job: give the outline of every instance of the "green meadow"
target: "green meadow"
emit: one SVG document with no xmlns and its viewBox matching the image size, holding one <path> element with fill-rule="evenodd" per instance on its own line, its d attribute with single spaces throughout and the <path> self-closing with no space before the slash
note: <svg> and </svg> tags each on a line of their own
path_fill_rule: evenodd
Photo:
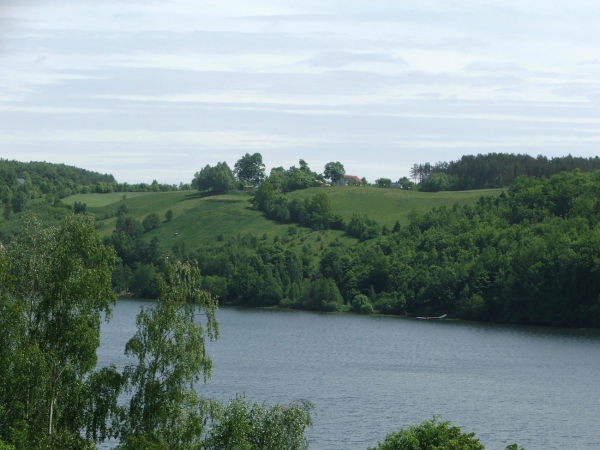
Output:
<svg viewBox="0 0 600 450">
<path fill-rule="evenodd" d="M 150 194 L 154 194 L 155 193 L 141 192 L 133 192 L 129 193 L 111 192 L 113 193 L 99 194 L 79 194 L 73 195 L 62 200 L 63 203 L 72 205 L 76 202 L 85 203 L 89 207 L 100 207 L 112 204 L 123 199 L 124 195 L 127 199 Z"/>
<path fill-rule="evenodd" d="M 252 209 L 249 194 L 241 193 L 202 197 L 195 190 L 152 193 L 127 193 L 125 200 L 122 193 L 100 194 L 80 194 L 65 199 L 65 203 L 81 202 L 88 204 L 88 210 L 100 218 L 115 212 L 120 205 L 126 204 L 129 209 L 128 216 L 141 221 L 150 213 L 157 213 L 162 221 L 160 226 L 145 235 L 149 240 L 156 235 L 166 249 L 179 240 L 184 240 L 188 248 L 193 249 L 200 245 L 215 241 L 220 236 L 247 234 L 265 235 L 272 239 L 276 235 L 285 236 L 294 225 L 276 223 L 265 218 L 261 212 Z M 364 214 L 391 228 L 397 220 L 404 225 L 408 223 L 408 214 L 414 208 L 423 213 L 435 207 L 469 204 L 474 204 L 481 195 L 498 195 L 502 190 L 488 190 L 432 193 L 370 187 L 348 187 L 313 188 L 289 193 L 288 198 L 307 198 L 323 190 L 331 197 L 334 212 L 340 214 L 348 221 L 353 213 Z M 319 233 L 297 227 L 297 237 L 292 243 L 312 244 L 315 248 L 327 245 L 335 238 L 356 242 L 340 231 L 330 231 Z M 99 230 L 102 236 L 110 234 L 114 229 L 115 217 L 102 220 L 104 226 Z M 173 218 L 169 223 L 164 219 L 166 211 L 173 210 Z"/>
<path fill-rule="evenodd" d="M 339 187 L 315 188 L 293 192 L 287 195 L 291 198 L 297 197 L 302 198 L 311 196 L 320 189 L 325 189 L 332 201 L 334 212 L 343 216 L 347 222 L 353 214 L 366 214 L 371 218 L 376 220 L 382 225 L 392 227 L 397 220 L 403 225 L 408 224 L 408 214 L 413 208 L 422 213 L 443 205 L 451 206 L 457 203 L 461 205 L 474 203 L 483 195 L 499 195 L 503 189 L 497 189 L 432 193 L 398 189 L 385 189 L 374 187 L 337 186 Z"/>
</svg>

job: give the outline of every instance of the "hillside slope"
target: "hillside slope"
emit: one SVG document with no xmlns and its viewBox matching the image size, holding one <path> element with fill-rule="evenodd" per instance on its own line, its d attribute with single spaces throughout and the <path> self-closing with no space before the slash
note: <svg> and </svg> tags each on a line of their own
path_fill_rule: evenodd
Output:
<svg viewBox="0 0 600 450">
<path fill-rule="evenodd" d="M 71 204 L 77 202 L 86 203 L 89 211 L 99 218 L 112 215 L 124 203 L 129 210 L 128 215 L 141 222 L 148 214 L 157 213 L 162 221 L 161 226 L 144 235 L 149 239 L 155 236 L 159 238 L 164 248 L 170 248 L 175 242 L 184 240 L 188 249 L 216 240 L 219 235 L 255 234 L 260 235 L 266 233 L 269 238 L 288 233 L 290 224 L 279 224 L 265 218 L 261 212 L 252 209 L 249 194 L 230 194 L 202 197 L 195 191 L 176 191 L 170 192 L 126 194 L 123 200 L 123 194 L 79 194 L 64 199 L 64 203 Z M 334 212 L 340 214 L 348 221 L 353 214 L 365 214 L 391 228 L 397 219 L 402 225 L 408 222 L 408 213 L 414 208 L 424 213 L 437 206 L 459 204 L 473 204 L 483 195 L 498 195 L 502 190 L 492 190 L 428 193 L 395 189 L 348 187 L 330 187 L 326 188 L 313 188 L 289 193 L 289 197 L 307 198 L 318 192 L 326 192 L 331 198 Z M 110 217 L 101 221 L 105 225 L 99 230 L 103 237 L 113 232 L 116 218 Z M 331 239 L 344 237 L 344 232 L 331 230 L 328 235 Z M 165 214 L 170 208 L 173 212 L 173 218 L 169 223 L 165 219 Z"/>
</svg>

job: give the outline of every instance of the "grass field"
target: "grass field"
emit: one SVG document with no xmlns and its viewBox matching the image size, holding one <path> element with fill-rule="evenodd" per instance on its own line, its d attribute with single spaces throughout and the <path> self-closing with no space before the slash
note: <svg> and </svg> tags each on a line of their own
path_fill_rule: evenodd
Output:
<svg viewBox="0 0 600 450">
<path fill-rule="evenodd" d="M 121 193 L 115 193 L 99 194 L 78 194 L 62 199 L 63 203 L 72 205 L 76 202 L 84 203 L 89 207 L 102 207 L 122 200 L 124 194 L 127 199 L 154 193 L 141 192 Z"/>
<path fill-rule="evenodd" d="M 329 195 L 332 201 L 334 212 L 343 216 L 347 222 L 354 213 L 366 214 L 371 218 L 376 220 L 382 225 L 393 226 L 397 219 L 403 225 L 408 224 L 408 213 L 414 208 L 421 213 L 443 205 L 451 206 L 457 203 L 461 205 L 474 203 L 483 195 L 499 195 L 503 189 L 429 193 L 424 192 L 396 189 L 384 189 L 373 187 L 360 187 L 344 186 L 342 187 L 314 188 L 295 192 L 288 194 L 290 198 L 298 197 L 303 198 L 310 196 L 322 189 Z"/>
<path fill-rule="evenodd" d="M 141 221 L 150 213 L 157 213 L 163 221 L 159 227 L 144 236 L 149 239 L 157 235 L 166 250 L 179 240 L 184 240 L 190 250 L 200 245 L 215 241 L 219 235 L 255 234 L 261 236 L 266 233 L 269 239 L 287 234 L 291 224 L 279 224 L 264 218 L 262 213 L 251 208 L 250 195 L 241 193 L 204 197 L 200 197 L 196 191 L 174 191 L 176 192 L 128 194 L 124 201 L 122 193 L 76 195 L 63 200 L 67 203 L 82 202 L 88 204 L 88 210 L 100 217 L 115 212 L 123 202 L 130 208 L 129 216 Z M 482 195 L 498 195 L 502 190 L 469 191 L 430 193 L 392 189 L 349 187 L 330 187 L 326 188 L 313 188 L 288 194 L 289 198 L 305 198 L 321 191 L 326 192 L 332 200 L 334 212 L 341 214 L 347 221 L 353 213 L 365 214 L 391 228 L 397 219 L 403 225 L 408 222 L 408 214 L 414 207 L 422 213 L 442 205 L 451 206 L 456 203 L 461 204 L 474 203 Z M 340 231 L 331 231 L 320 233 L 298 227 L 299 234 L 294 242 L 302 245 L 309 243 L 316 251 L 319 247 L 328 245 L 334 239 L 357 242 Z M 103 236 L 113 232 L 116 218 L 103 219 L 104 227 L 99 230 Z M 170 208 L 173 212 L 173 219 L 169 223 L 164 220 L 165 214 Z"/>
</svg>

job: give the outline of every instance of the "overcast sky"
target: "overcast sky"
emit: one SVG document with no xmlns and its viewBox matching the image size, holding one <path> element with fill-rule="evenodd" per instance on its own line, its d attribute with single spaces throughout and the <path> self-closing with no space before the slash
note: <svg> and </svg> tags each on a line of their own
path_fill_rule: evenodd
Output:
<svg viewBox="0 0 600 450">
<path fill-rule="evenodd" d="M 121 182 L 189 182 L 199 168 L 225 160 L 232 166 L 245 152 L 261 152 L 268 168 L 282 165 L 286 168 L 304 158 L 313 170 L 321 172 L 326 161 L 341 161 L 350 175 L 399 179 L 414 163 L 456 160 L 465 154 L 496 152 L 589 156 L 600 154 L 600 4 L 599 0 L 493 1 L 285 0 L 170 1 L 133 0 L 0 0 L 0 158 L 59 162 L 113 174 Z"/>
</svg>

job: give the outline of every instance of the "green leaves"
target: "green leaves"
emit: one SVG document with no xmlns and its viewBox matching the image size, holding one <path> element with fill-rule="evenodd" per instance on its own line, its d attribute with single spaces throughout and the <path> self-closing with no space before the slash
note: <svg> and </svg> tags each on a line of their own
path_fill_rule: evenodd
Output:
<svg viewBox="0 0 600 450">
<path fill-rule="evenodd" d="M 192 182 L 192 186 L 196 188 L 200 191 L 212 192 L 217 193 L 221 193 L 233 188 L 235 183 L 233 173 L 226 162 L 220 162 L 215 166 L 207 165 L 194 175 L 195 177 Z"/>
<path fill-rule="evenodd" d="M 340 181 L 344 179 L 345 171 L 343 164 L 338 161 L 336 162 L 330 162 L 325 165 L 323 174 L 325 178 L 330 180 L 333 184 Z"/>
<path fill-rule="evenodd" d="M 253 450 L 258 449 L 271 450 L 304 450 L 309 447 L 303 432 L 312 424 L 310 413 L 313 407 L 309 402 L 303 401 L 294 402 L 287 405 L 276 405 L 272 407 L 247 402 L 243 396 L 238 396 L 227 404 L 218 408 L 215 413 L 215 423 L 208 434 L 204 449 L 209 450 Z"/>
<path fill-rule="evenodd" d="M 0 377 L 3 381 L 0 396 L 3 403 L 11 405 L 11 413 L 7 414 L 4 429 L 22 446 L 33 448 L 52 437 L 56 431 L 60 433 L 60 442 L 78 440 L 81 429 L 90 426 L 82 422 L 85 408 L 84 394 L 87 381 L 96 364 L 96 350 L 99 345 L 100 321 L 103 315 L 109 317 L 114 299 L 110 281 L 115 259 L 114 252 L 101 243 L 90 216 L 67 216 L 59 227 L 43 228 L 32 217 L 28 217 L 25 235 L 12 242 L 1 254 L 0 321 L 3 325 L 3 341 L 0 350 Z"/>
<path fill-rule="evenodd" d="M 265 178 L 265 166 L 263 162 L 262 155 L 258 153 L 251 154 L 247 153 L 237 161 L 234 167 L 234 172 L 238 179 L 243 182 L 247 182 L 254 186 L 258 186 Z"/>
<path fill-rule="evenodd" d="M 431 421 L 425 421 L 418 425 L 411 426 L 407 429 L 402 429 L 387 435 L 383 443 L 379 442 L 377 446 L 368 450 L 484 450 L 484 446 L 474 437 L 475 433 L 463 433 L 459 427 L 454 426 L 449 422 L 439 422 L 435 416 Z"/>
<path fill-rule="evenodd" d="M 177 263 L 166 267 L 164 277 L 158 279 L 159 299 L 154 307 L 142 309 L 137 318 L 137 332 L 126 345 L 125 354 L 136 359 L 138 363 L 127 366 L 124 372 L 127 382 L 127 391 L 132 395 L 129 404 L 123 409 L 119 432 L 124 448 L 137 436 L 152 436 L 156 440 L 167 444 L 172 449 L 184 449 L 197 444 L 202 436 L 206 419 L 206 412 L 210 402 L 200 399 L 192 386 L 202 378 L 205 382 L 210 376 L 212 362 L 205 349 L 205 339 L 216 339 L 218 335 L 218 326 L 215 316 L 216 300 L 200 288 L 199 269 L 186 264 Z M 203 322 L 197 319 L 204 316 Z"/>
</svg>

